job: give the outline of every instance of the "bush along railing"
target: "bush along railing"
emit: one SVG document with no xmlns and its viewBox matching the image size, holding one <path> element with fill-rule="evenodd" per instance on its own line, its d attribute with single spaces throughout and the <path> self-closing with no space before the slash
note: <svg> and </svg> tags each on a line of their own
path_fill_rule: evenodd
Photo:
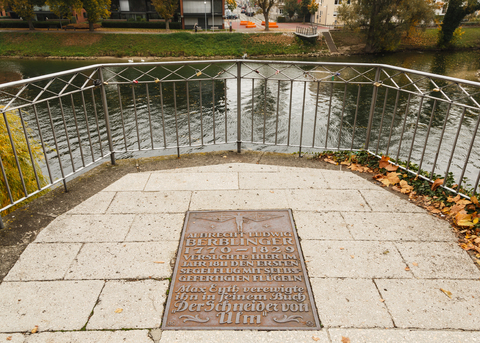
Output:
<svg viewBox="0 0 480 343">
<path fill-rule="evenodd" d="M 236 60 L 148 63 L 128 63 L 95 65 L 0 85 L 0 119 L 4 136 L 0 163 L 3 201 L 0 210 L 4 211 L 56 184 L 63 183 L 66 190 L 67 180 L 107 159 L 124 158 L 155 154 L 184 153 L 234 147 L 240 152 L 244 147 L 261 150 L 272 149 L 279 152 L 326 151 L 365 151 L 379 158 L 387 156 L 407 174 L 432 185 L 442 175 L 441 189 L 469 198 L 478 192 L 480 161 L 480 141 L 477 137 L 480 114 L 480 83 L 384 65 L 370 64 Z"/>
<path fill-rule="evenodd" d="M 167 24 L 163 21 L 142 22 L 140 21 L 120 21 L 110 20 L 108 21 L 102 21 L 102 27 L 109 28 L 138 28 L 165 29 Z M 169 28 L 177 30 L 182 29 L 181 22 L 169 22 Z"/>
</svg>

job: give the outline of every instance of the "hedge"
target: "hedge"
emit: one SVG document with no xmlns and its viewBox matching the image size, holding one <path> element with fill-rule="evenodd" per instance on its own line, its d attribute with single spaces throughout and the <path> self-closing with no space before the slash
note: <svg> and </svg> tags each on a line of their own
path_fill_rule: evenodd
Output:
<svg viewBox="0 0 480 343">
<path fill-rule="evenodd" d="M 5 20 L 0 21 L 0 28 L 29 28 L 28 21 L 13 20 L 9 21 L 7 20 Z M 59 28 L 60 28 L 60 21 L 56 21 L 52 20 L 50 21 L 34 21 L 32 22 L 34 27 L 37 28 L 48 28 L 54 25 Z M 63 26 L 64 26 L 69 24 L 68 20 L 64 20 L 63 22 L 62 20 Z"/>
<path fill-rule="evenodd" d="M 133 21 L 116 21 L 113 20 L 109 21 L 102 21 L 102 27 L 107 28 L 145 28 L 166 29 L 166 23 L 162 21 L 149 22 Z M 171 30 L 172 29 L 181 29 L 181 22 L 170 22 L 169 26 Z"/>
</svg>

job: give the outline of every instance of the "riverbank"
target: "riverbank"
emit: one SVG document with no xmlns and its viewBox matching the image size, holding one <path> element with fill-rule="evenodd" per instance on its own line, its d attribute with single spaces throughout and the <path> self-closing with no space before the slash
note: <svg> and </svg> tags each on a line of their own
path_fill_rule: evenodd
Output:
<svg viewBox="0 0 480 343">
<path fill-rule="evenodd" d="M 24 32 L 0 32 L 0 56 L 7 57 L 49 57 L 53 56 L 62 58 L 107 57 L 172 57 L 176 58 L 187 57 L 239 57 L 245 54 L 249 56 L 276 55 L 299 55 L 317 53 L 327 53 L 328 49 L 322 40 L 312 44 L 306 43 L 291 33 L 271 33 L 247 34 L 241 33 L 193 34 L 184 32 L 165 35 L 153 34 L 108 34 L 81 32 L 64 33 Z"/>
</svg>

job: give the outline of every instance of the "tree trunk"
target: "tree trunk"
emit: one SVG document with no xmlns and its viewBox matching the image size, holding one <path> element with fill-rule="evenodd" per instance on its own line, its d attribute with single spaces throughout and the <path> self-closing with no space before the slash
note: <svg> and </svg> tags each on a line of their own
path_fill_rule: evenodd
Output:
<svg viewBox="0 0 480 343">
<path fill-rule="evenodd" d="M 265 31 L 269 31 L 269 12 L 265 12 L 267 13 L 264 13 L 265 19 Z"/>
<path fill-rule="evenodd" d="M 94 25 L 93 27 L 94 23 L 89 21 L 89 31 L 93 32 L 94 30 Z"/>
<path fill-rule="evenodd" d="M 169 25 L 170 19 L 165 19 L 166 25 L 166 30 L 169 31 Z"/>
<path fill-rule="evenodd" d="M 30 17 L 28 20 L 29 30 L 35 30 L 34 26 L 33 25 L 32 19 Z"/>
</svg>

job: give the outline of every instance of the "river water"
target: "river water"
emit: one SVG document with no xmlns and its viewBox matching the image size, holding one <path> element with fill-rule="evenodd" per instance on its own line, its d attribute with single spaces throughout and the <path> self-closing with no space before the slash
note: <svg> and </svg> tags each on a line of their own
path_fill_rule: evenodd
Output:
<svg viewBox="0 0 480 343">
<path fill-rule="evenodd" d="M 177 132 L 181 145 L 195 145 L 236 141 L 236 81 L 189 83 L 188 96 L 185 84 L 151 85 L 134 88 L 130 84 L 106 87 L 115 150 L 158 149 L 175 145 Z M 371 90 L 355 105 L 358 86 L 334 86 L 310 84 L 306 87 L 285 81 L 266 84 L 260 80 L 247 80 L 242 87 L 242 112 L 246 112 L 243 118 L 248 124 L 242 129 L 243 140 L 249 141 L 310 146 L 326 146 L 330 148 L 360 148 L 365 140 L 371 97 Z M 390 154 L 406 160 L 410 157 L 417 163 L 423 153 L 423 144 L 428 140 L 423 169 L 431 170 L 435 154 L 441 153 L 436 166 L 439 172 L 444 171 L 456 138 L 459 120 L 464 116 L 451 169 L 456 175 L 461 174 L 479 113 L 469 110 L 463 115 L 461 108 L 452 108 L 446 121 L 442 147 L 438 145 L 447 109 L 446 105 L 430 101 L 420 103 L 418 98 L 412 98 L 410 108 L 406 107 L 409 99 L 402 93 L 398 114 L 394 115 L 395 92 L 386 93 L 380 89 L 377 106 L 381 108 L 375 114 L 374 131 L 380 133 L 372 137 L 370 148 L 377 146 L 380 153 L 384 152 L 388 140 L 392 140 Z M 66 174 L 96 159 L 108 151 L 104 118 L 101 108 L 101 93 L 97 91 L 74 97 L 65 97 L 62 102 L 50 101 L 52 119 L 46 106 L 38 106 L 39 122 L 50 163 L 44 171 L 50 173 L 53 181 L 61 177 L 61 166 Z M 477 51 L 466 52 L 419 53 L 415 52 L 378 55 L 339 56 L 307 60 L 349 63 L 380 63 L 479 82 L 480 59 Z M 0 59 L 0 81 L 28 78 L 99 63 L 93 60 L 10 59 Z M 480 144 L 475 142 L 466 173 L 470 184 L 475 183 L 480 165 Z M 34 131 L 39 131 L 32 110 L 26 110 L 25 118 Z M 273 147 L 273 151 L 292 152 L 299 148 Z M 117 155 L 118 158 L 137 157 L 138 153 L 127 152 Z M 275 109 L 277 96 L 284 101 Z M 152 156 L 159 153 L 150 151 L 140 156 Z M 342 112 L 344 97 L 350 101 Z M 422 113 L 417 123 L 415 118 L 417 109 Z M 292 111 L 287 98 L 292 94 Z M 383 100 L 387 105 L 383 114 L 381 107 Z M 195 148 L 182 149 L 182 153 L 196 150 Z M 117 59 L 100 63 L 128 61 Z M 319 115 L 315 116 L 315 105 L 317 103 Z M 428 130 L 431 115 L 432 129 Z M 300 115 L 304 105 L 305 116 Z M 54 139 L 54 132 L 58 141 L 56 146 Z M 305 105 L 301 104 L 305 93 Z M 67 119 L 63 122 L 62 111 Z M 70 138 L 65 139 L 65 130 Z M 164 100 L 160 106 L 161 94 Z M 327 117 L 329 110 L 333 115 Z M 326 131 L 327 123 L 331 129 Z"/>
</svg>

